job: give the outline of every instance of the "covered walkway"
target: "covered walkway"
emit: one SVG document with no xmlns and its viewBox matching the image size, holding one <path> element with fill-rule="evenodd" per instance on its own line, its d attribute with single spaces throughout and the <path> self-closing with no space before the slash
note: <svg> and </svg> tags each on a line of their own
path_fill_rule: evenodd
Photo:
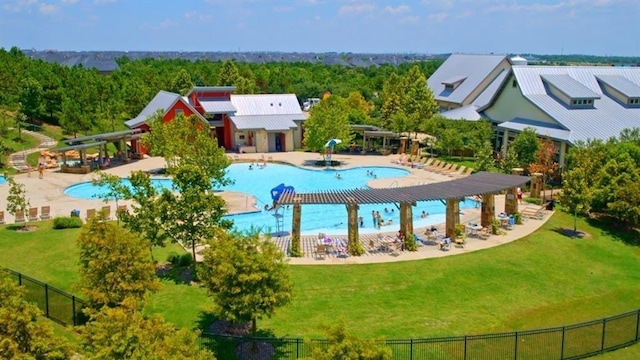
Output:
<svg viewBox="0 0 640 360">
<path fill-rule="evenodd" d="M 412 207 L 419 201 L 443 201 L 446 205 L 445 237 L 455 238 L 456 226 L 460 223 L 459 208 L 459 201 L 470 196 L 482 196 L 481 226 L 486 227 L 491 226 L 495 215 L 494 195 L 506 190 L 505 201 L 505 213 L 511 214 L 516 212 L 518 208 L 516 193 L 516 188 L 530 181 L 529 177 L 502 174 L 487 172 L 480 172 L 468 177 L 436 183 L 404 187 L 380 189 L 360 189 L 328 191 L 311 193 L 284 192 L 277 201 L 278 205 L 293 205 L 293 216 L 291 238 L 299 242 L 301 238 L 300 220 L 302 211 L 301 206 L 307 204 L 346 204 L 348 215 L 348 244 L 354 244 L 359 241 L 358 226 L 358 214 L 359 204 L 370 204 L 393 203 L 400 209 L 400 232 L 405 236 L 413 234 L 413 220 Z"/>
</svg>

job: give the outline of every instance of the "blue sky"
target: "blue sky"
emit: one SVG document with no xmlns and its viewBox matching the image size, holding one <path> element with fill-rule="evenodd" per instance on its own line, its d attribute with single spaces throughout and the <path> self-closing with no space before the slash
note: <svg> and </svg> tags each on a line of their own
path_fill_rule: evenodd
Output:
<svg viewBox="0 0 640 360">
<path fill-rule="evenodd" d="M 512 53 L 573 54 L 640 56 L 640 0 L 410 0 L 404 1 L 358 0 L 0 0 L 0 47 L 18 46 L 25 49 L 92 50 L 221 51 L 263 51 L 413 53 Z"/>
</svg>

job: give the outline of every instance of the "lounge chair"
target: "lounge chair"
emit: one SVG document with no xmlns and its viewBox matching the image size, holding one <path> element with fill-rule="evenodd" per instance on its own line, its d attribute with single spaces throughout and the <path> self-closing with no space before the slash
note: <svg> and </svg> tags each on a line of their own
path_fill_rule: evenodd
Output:
<svg viewBox="0 0 640 360">
<path fill-rule="evenodd" d="M 348 242 L 340 238 L 336 238 L 335 241 L 335 247 L 334 247 L 337 253 L 337 256 L 341 256 L 346 257 L 348 256 L 347 246 Z"/>
<path fill-rule="evenodd" d="M 453 163 L 449 163 L 442 167 L 442 168 L 434 170 L 436 172 L 440 174 L 445 174 L 449 171 L 454 167 L 454 165 Z"/>
<path fill-rule="evenodd" d="M 4 215 L 4 211 L 0 211 L 0 225 L 4 225 L 5 223 Z"/>
<path fill-rule="evenodd" d="M 467 168 L 465 171 L 459 174 L 454 175 L 454 177 L 465 177 L 471 175 L 472 171 L 473 173 L 473 168 Z"/>
<path fill-rule="evenodd" d="M 96 216 L 96 210 L 94 209 L 87 209 L 86 212 L 86 220 L 88 221 L 92 218 Z"/>
<path fill-rule="evenodd" d="M 108 204 L 107 206 L 103 206 L 101 210 L 101 214 L 104 218 L 106 220 L 110 220 L 111 218 L 111 208 Z"/>
<path fill-rule="evenodd" d="M 440 167 L 443 162 L 440 160 L 435 160 L 432 164 L 424 167 L 425 170 L 433 171 L 433 169 L 436 169 Z"/>
<path fill-rule="evenodd" d="M 15 216 L 15 223 L 25 223 L 26 221 L 24 213 L 21 211 L 16 211 Z"/>
<path fill-rule="evenodd" d="M 411 166 L 416 158 L 415 156 L 411 155 L 402 162 L 401 165 L 406 166 Z"/>
<path fill-rule="evenodd" d="M 491 232 L 489 228 L 485 227 L 483 227 L 478 234 L 478 236 L 480 239 L 487 240 L 491 236 Z"/>
<path fill-rule="evenodd" d="M 444 170 L 441 172 L 444 176 L 445 175 L 451 176 L 451 174 L 454 174 L 458 172 L 459 167 L 457 164 L 453 164 L 448 170 Z"/>
<path fill-rule="evenodd" d="M 401 155 L 396 159 L 391 161 L 391 163 L 398 164 L 403 164 L 406 159 L 406 157 L 405 155 Z"/>
<path fill-rule="evenodd" d="M 429 239 L 425 238 L 420 235 L 416 233 L 413 234 L 413 235 L 416 242 L 419 242 L 423 244 L 423 245 L 427 245 L 433 242 Z"/>
<path fill-rule="evenodd" d="M 50 206 L 41 206 L 40 217 L 41 220 L 47 220 L 51 219 L 51 213 Z"/>
<path fill-rule="evenodd" d="M 465 165 L 462 165 L 456 169 L 449 172 L 448 171 L 446 175 L 453 177 L 459 176 L 460 175 L 465 171 L 466 167 Z"/>
<path fill-rule="evenodd" d="M 326 245 L 322 244 L 318 244 L 317 246 L 316 244 L 316 250 L 315 248 L 314 254 L 316 258 L 321 257 L 324 259 L 324 258 L 327 254 L 327 249 Z"/>
<path fill-rule="evenodd" d="M 28 220 L 31 221 L 38 221 L 39 217 L 38 216 L 38 208 L 36 207 L 31 207 L 30 209 L 29 207 Z"/>
<path fill-rule="evenodd" d="M 419 160 L 421 161 L 415 162 L 412 164 L 412 168 L 416 168 L 423 169 L 426 163 L 429 159 L 430 158 L 424 157 Z"/>
<path fill-rule="evenodd" d="M 541 206 L 529 206 L 525 208 L 520 212 L 523 218 L 534 219 L 539 220 L 543 220 L 546 214 L 545 212 L 546 208 L 546 204 L 545 204 Z"/>
</svg>

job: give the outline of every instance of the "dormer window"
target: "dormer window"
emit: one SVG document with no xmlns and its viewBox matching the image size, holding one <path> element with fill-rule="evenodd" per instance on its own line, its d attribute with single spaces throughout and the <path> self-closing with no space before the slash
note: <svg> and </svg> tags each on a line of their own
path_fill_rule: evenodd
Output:
<svg viewBox="0 0 640 360">
<path fill-rule="evenodd" d="M 640 107 L 640 97 L 636 98 L 629 98 L 628 103 L 629 106 L 634 107 Z"/>
<path fill-rule="evenodd" d="M 588 108 L 593 107 L 595 99 L 600 99 L 600 95 L 570 76 L 562 74 L 556 74 L 552 75 L 541 75 L 541 78 L 549 94 L 570 108 Z"/>
<path fill-rule="evenodd" d="M 604 93 L 620 104 L 629 107 L 640 107 L 640 86 L 626 78 L 620 75 L 597 75 L 596 77 Z"/>
<path fill-rule="evenodd" d="M 456 76 L 442 81 L 442 83 L 445 87 L 445 90 L 453 91 L 454 90 L 467 79 L 463 76 Z"/>
</svg>

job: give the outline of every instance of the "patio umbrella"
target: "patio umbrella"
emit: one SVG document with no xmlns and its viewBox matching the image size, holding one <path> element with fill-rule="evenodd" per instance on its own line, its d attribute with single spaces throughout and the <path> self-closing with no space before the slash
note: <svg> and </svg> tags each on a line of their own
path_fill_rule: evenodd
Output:
<svg viewBox="0 0 640 360">
<path fill-rule="evenodd" d="M 338 139 L 330 139 L 325 145 L 326 148 L 331 147 L 333 148 L 336 145 L 342 143 L 342 140 Z"/>
</svg>

